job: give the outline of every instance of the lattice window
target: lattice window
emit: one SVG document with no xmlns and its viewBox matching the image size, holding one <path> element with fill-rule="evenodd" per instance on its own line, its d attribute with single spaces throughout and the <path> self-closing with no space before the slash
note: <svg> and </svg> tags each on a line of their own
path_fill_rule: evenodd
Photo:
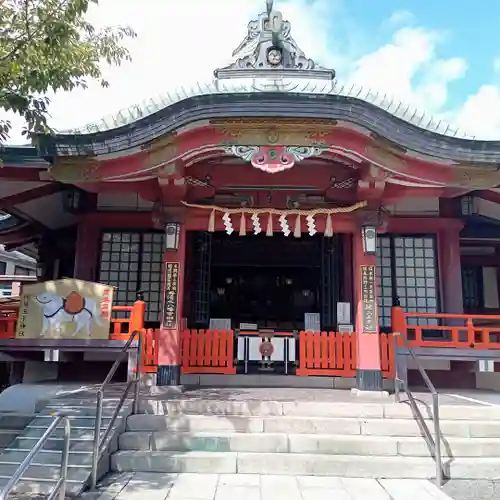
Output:
<svg viewBox="0 0 500 500">
<path fill-rule="evenodd" d="M 462 281 L 463 297 L 464 309 L 480 309 L 484 307 L 484 294 L 483 271 L 483 266 L 462 266 Z"/>
<path fill-rule="evenodd" d="M 162 265 L 163 260 L 164 238 L 163 233 L 151 232 L 119 232 L 111 231 L 102 233 L 101 246 L 101 253 L 99 273 L 99 281 L 116 287 L 114 304 L 121 305 L 129 305 L 135 301 L 137 291 L 142 291 L 147 305 L 145 321 L 152 322 L 160 322 L 161 304 Z"/>
<path fill-rule="evenodd" d="M 390 326 L 390 307 L 397 302 L 408 312 L 437 313 L 439 308 L 438 301 L 438 288 L 435 238 L 431 236 L 383 236 L 378 239 L 377 266 L 379 281 L 378 289 L 379 295 L 379 312 L 381 326 Z M 409 320 L 408 324 L 438 324 L 435 319 L 418 318 Z"/>
<path fill-rule="evenodd" d="M 436 255 L 434 237 L 394 237 L 394 251 L 396 286 L 396 293 L 399 298 L 401 306 L 408 312 L 417 312 L 438 313 L 438 297 Z M 436 320 L 419 318 L 418 321 L 408 321 L 409 324 L 437 324 Z"/>
<path fill-rule="evenodd" d="M 381 327 L 390 327 L 391 323 L 391 308 L 393 304 L 392 264 L 391 257 L 391 242 L 390 238 L 384 237 L 379 237 L 377 241 L 377 270 L 376 275 L 378 300 L 379 308 L 378 312 L 379 316 L 379 323 Z"/>
</svg>

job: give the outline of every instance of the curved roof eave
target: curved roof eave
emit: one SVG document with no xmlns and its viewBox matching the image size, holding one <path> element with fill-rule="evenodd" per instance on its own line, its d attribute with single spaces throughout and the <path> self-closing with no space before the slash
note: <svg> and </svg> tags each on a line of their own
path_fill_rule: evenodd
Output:
<svg viewBox="0 0 500 500">
<path fill-rule="evenodd" d="M 26 225 L 26 221 L 19 218 L 10 214 L 0 211 L 0 234 L 6 232 L 11 231 L 17 228 L 20 228 Z"/>
<path fill-rule="evenodd" d="M 407 149 L 421 154 L 459 162 L 500 164 L 500 142 L 453 137 L 422 128 L 396 116 L 375 105 L 355 97 L 329 94 L 313 94 L 290 92 L 231 92 L 214 94 L 197 95 L 180 100 L 136 121 L 116 128 L 94 133 L 71 133 L 40 137 L 41 152 L 44 157 L 88 155 L 92 156 L 113 153 L 137 147 L 200 120 L 242 118 L 287 118 L 336 120 L 352 123 Z"/>
</svg>

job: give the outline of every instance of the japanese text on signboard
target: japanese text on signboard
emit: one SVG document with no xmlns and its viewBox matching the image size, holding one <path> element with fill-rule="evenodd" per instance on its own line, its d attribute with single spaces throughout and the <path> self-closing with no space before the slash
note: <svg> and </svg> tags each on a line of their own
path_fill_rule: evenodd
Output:
<svg viewBox="0 0 500 500">
<path fill-rule="evenodd" d="M 361 266 L 361 297 L 363 316 L 363 333 L 377 333 L 377 324 L 376 295 L 375 288 L 376 284 L 375 279 L 375 266 Z"/>
<path fill-rule="evenodd" d="M 179 274 L 179 262 L 167 262 L 165 269 L 166 276 L 165 279 L 165 295 L 164 314 L 163 327 L 166 329 L 173 329 L 177 327 L 177 314 L 178 296 Z"/>
<path fill-rule="evenodd" d="M 27 295 L 23 295 L 22 298 L 20 310 L 19 314 L 18 337 L 24 337 L 25 335 L 26 324 L 26 320 L 28 312 L 28 308 L 30 297 Z"/>
</svg>

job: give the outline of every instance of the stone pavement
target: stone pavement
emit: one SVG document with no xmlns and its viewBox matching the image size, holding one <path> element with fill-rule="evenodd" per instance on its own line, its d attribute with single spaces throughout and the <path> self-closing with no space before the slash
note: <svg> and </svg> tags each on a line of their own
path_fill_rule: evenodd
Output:
<svg viewBox="0 0 500 500">
<path fill-rule="evenodd" d="M 444 484 L 443 490 L 455 500 L 493 500 L 500 499 L 500 480 L 477 480 L 453 479 Z"/>
<path fill-rule="evenodd" d="M 308 476 L 284 476 L 245 474 L 181 474 L 147 473 L 126 473 L 108 477 L 98 492 L 83 495 L 84 500 L 276 500 L 282 498 L 288 500 L 451 500 L 448 496 L 426 480 L 385 480 Z"/>
</svg>

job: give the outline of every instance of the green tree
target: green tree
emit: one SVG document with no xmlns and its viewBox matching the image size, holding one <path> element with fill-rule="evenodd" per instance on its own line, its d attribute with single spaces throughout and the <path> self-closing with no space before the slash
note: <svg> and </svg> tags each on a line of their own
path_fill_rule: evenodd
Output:
<svg viewBox="0 0 500 500">
<path fill-rule="evenodd" d="M 26 124 L 23 134 L 50 132 L 47 120 L 48 93 L 52 91 L 69 90 L 86 86 L 89 80 L 98 80 L 104 86 L 109 85 L 102 77 L 101 66 L 103 62 L 118 66 L 123 60 L 130 60 L 130 53 L 123 44 L 125 39 L 137 36 L 130 27 L 107 27 L 97 30 L 85 17 L 91 4 L 98 4 L 98 0 L 0 0 L 0 110 L 13 111 L 25 118 Z M 0 145 L 7 139 L 11 126 L 10 121 L 0 119 Z"/>
</svg>

